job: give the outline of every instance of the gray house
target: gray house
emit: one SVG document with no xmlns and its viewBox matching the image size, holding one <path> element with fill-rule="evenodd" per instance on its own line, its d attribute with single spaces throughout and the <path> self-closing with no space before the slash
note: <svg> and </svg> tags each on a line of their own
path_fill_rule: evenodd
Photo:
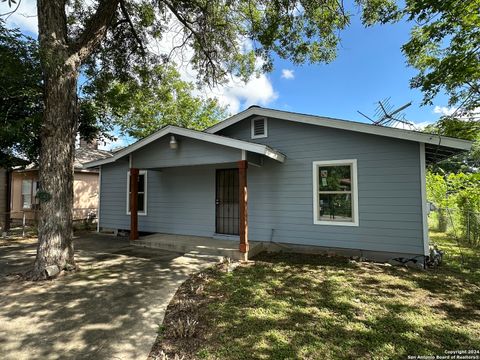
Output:
<svg viewBox="0 0 480 360">
<path fill-rule="evenodd" d="M 325 251 L 356 255 L 379 260 L 410 259 L 421 264 L 429 252 L 425 187 L 425 165 L 471 148 L 471 142 L 418 132 L 262 108 L 254 106 L 219 123 L 203 132 L 168 126 L 116 153 L 113 157 L 89 163 L 88 167 L 101 167 L 101 178 L 99 228 L 129 230 L 131 239 L 141 243 L 143 236 L 138 240 L 138 233 L 171 234 L 155 236 L 175 242 L 188 237 L 190 244 L 215 239 L 220 247 L 230 243 L 244 257 L 253 254 L 253 248 L 277 247 L 294 251 Z"/>
</svg>

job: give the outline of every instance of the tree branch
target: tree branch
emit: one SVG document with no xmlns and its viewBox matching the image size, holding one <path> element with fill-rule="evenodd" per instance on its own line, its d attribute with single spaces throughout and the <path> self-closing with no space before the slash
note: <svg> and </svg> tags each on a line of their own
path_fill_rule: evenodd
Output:
<svg viewBox="0 0 480 360">
<path fill-rule="evenodd" d="M 5 21 L 8 20 L 9 17 L 17 11 L 20 5 L 21 1 L 22 0 L 19 0 L 16 7 L 15 8 L 15 9 L 2 14 L 0 14 L 0 17 L 7 16 L 5 19 Z M 11 5 L 10 3 L 9 6 Z"/>
<path fill-rule="evenodd" d="M 217 78 L 216 80 L 217 65 L 214 60 L 213 60 L 209 51 L 207 51 L 205 42 L 201 35 L 191 26 L 195 23 L 191 21 L 182 16 L 170 2 L 163 0 L 164 3 L 175 16 L 193 35 L 196 39 L 200 45 L 200 50 L 204 55 L 208 64 L 210 65 L 212 73 L 212 80 L 215 85 Z"/>
<path fill-rule="evenodd" d="M 142 55 L 145 55 L 146 53 L 143 43 L 135 29 L 134 25 L 126 8 L 124 0 L 120 0 L 120 9 L 126 20 L 129 24 L 133 35 L 138 44 L 139 44 Z"/>
<path fill-rule="evenodd" d="M 120 0 L 101 0 L 95 13 L 88 22 L 82 34 L 72 43 L 71 48 L 72 53 L 77 55 L 81 61 L 88 57 L 93 50 L 103 38 L 113 18 Z"/>
</svg>

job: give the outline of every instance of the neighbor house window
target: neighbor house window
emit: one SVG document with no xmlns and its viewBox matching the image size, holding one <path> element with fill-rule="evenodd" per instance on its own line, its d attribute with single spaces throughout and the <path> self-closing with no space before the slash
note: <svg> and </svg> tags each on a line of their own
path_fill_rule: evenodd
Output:
<svg viewBox="0 0 480 360">
<path fill-rule="evenodd" d="M 138 186 L 138 215 L 147 215 L 147 171 L 141 170 L 139 171 Z M 128 171 L 127 176 L 127 214 L 130 214 L 130 198 L 131 194 L 130 181 L 130 171 Z"/>
<path fill-rule="evenodd" d="M 38 182 L 34 180 L 30 179 L 23 179 L 21 188 L 22 192 L 21 193 L 22 209 L 32 209 L 35 207 L 36 201 L 36 196 L 38 184 Z"/>
<path fill-rule="evenodd" d="M 319 161 L 313 162 L 313 170 L 314 224 L 358 226 L 358 201 L 357 178 L 357 165 L 356 160 L 336 160 L 334 161 Z"/>
<path fill-rule="evenodd" d="M 262 117 L 263 118 L 253 118 L 251 122 L 251 137 L 252 139 L 259 138 L 263 138 L 267 137 L 268 133 L 267 124 L 267 119 Z"/>
</svg>

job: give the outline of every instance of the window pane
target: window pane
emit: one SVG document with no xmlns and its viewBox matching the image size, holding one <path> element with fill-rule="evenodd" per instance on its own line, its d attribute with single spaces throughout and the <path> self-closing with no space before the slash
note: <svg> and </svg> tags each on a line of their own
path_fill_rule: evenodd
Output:
<svg viewBox="0 0 480 360">
<path fill-rule="evenodd" d="M 144 174 L 139 174 L 138 180 L 138 212 L 145 212 L 145 195 L 146 185 L 145 183 L 146 179 L 146 175 Z M 130 178 L 129 178 L 127 186 L 128 186 L 129 192 L 128 201 L 127 199 L 128 207 L 129 211 L 131 211 L 130 197 L 131 195 L 130 182 Z"/>
<path fill-rule="evenodd" d="M 138 210 L 139 212 L 143 212 L 145 211 L 144 204 L 144 194 L 138 194 Z"/>
<path fill-rule="evenodd" d="M 350 222 L 353 220 L 352 215 L 352 209 L 351 194 L 319 194 L 319 209 L 318 220 L 323 221 L 343 221 Z"/>
<path fill-rule="evenodd" d="M 31 195 L 29 194 L 25 194 L 27 195 L 22 195 L 22 208 L 25 209 L 30 209 L 31 207 Z"/>
<path fill-rule="evenodd" d="M 145 176 L 146 175 L 142 174 L 140 175 L 139 175 L 138 192 L 144 192 L 145 190 Z"/>
<path fill-rule="evenodd" d="M 319 191 L 351 191 L 351 168 L 349 164 L 344 166 L 321 166 L 318 168 L 319 186 Z"/>
<path fill-rule="evenodd" d="M 30 195 L 32 190 L 32 181 L 30 180 L 22 180 L 22 195 Z"/>
</svg>

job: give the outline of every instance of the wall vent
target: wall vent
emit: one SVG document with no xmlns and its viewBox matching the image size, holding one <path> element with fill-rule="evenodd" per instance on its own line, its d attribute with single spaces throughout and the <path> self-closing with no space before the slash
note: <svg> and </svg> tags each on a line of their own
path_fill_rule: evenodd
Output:
<svg viewBox="0 0 480 360">
<path fill-rule="evenodd" d="M 254 118 L 253 120 L 252 118 L 251 129 L 251 138 L 253 139 L 258 138 L 262 138 L 267 137 L 267 119 L 265 118 Z"/>
</svg>

